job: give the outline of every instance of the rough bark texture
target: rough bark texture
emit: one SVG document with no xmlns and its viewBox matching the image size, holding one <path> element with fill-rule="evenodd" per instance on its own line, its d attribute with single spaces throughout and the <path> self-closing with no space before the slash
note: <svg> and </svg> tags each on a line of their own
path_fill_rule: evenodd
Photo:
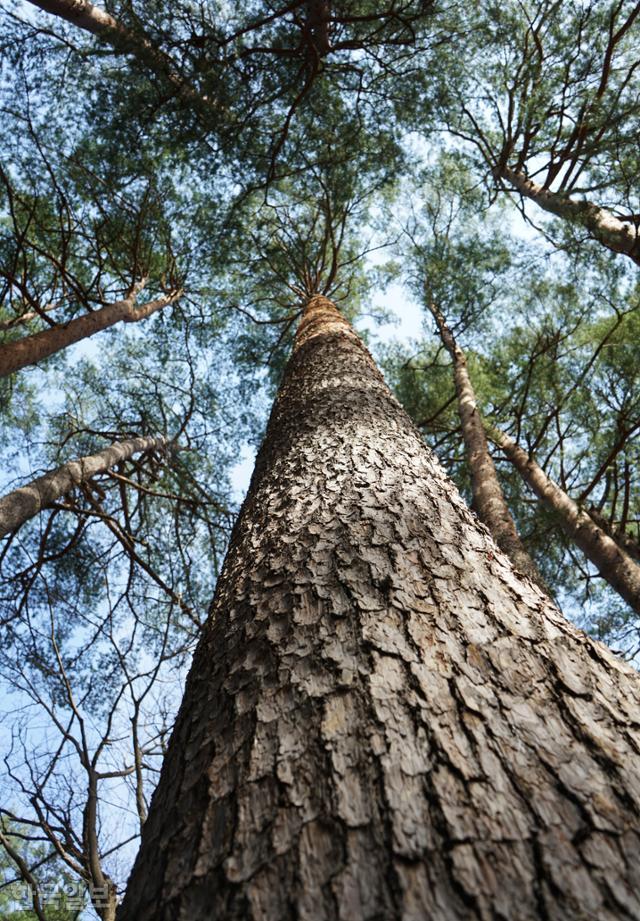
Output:
<svg viewBox="0 0 640 921">
<path fill-rule="evenodd" d="M 557 515 L 560 525 L 598 570 L 600 574 L 636 612 L 640 613 L 640 566 L 623 550 L 621 546 L 600 527 L 587 512 L 579 507 L 539 466 L 524 450 L 505 434 L 492 429 L 492 437 L 532 489 L 551 511 Z"/>
<path fill-rule="evenodd" d="M 0 498 L 0 537 L 11 532 L 79 484 L 98 474 L 105 472 L 120 462 L 127 460 L 137 453 L 153 450 L 164 450 L 166 442 L 162 436 L 137 438 L 112 444 L 101 452 L 69 462 Z"/>
<path fill-rule="evenodd" d="M 547 590 L 539 571 L 523 545 L 505 499 L 489 449 L 482 419 L 477 408 L 477 401 L 468 370 L 465 354 L 457 343 L 438 306 L 431 303 L 430 308 L 437 324 L 442 341 L 452 359 L 455 385 L 464 443 L 471 474 L 473 505 L 480 519 L 489 529 L 497 544 L 510 558 L 517 569 L 537 582 L 543 590 Z"/>
<path fill-rule="evenodd" d="M 283 921 L 533 919 L 612 921 L 640 917 L 640 675 L 566 621 L 534 584 L 517 576 L 482 524 L 471 514 L 385 383 L 363 345 L 326 299 L 310 301 L 282 384 L 191 673 L 118 921 Z"/>
<path fill-rule="evenodd" d="M 0 345 L 0 377 L 9 375 L 27 366 L 35 364 L 77 342 L 96 334 L 120 322 L 137 322 L 144 319 L 175 301 L 183 292 L 177 292 L 136 307 L 132 298 L 110 304 L 76 318 L 63 325 L 55 326 L 30 336 Z"/>
<path fill-rule="evenodd" d="M 514 186 L 521 194 L 533 201 L 544 210 L 584 227 L 592 237 L 614 252 L 626 255 L 640 265 L 640 234 L 635 224 L 621 220 L 606 210 L 588 201 L 577 201 L 561 194 L 555 193 L 529 179 L 520 171 L 505 167 L 501 170 L 501 176 Z"/>
</svg>

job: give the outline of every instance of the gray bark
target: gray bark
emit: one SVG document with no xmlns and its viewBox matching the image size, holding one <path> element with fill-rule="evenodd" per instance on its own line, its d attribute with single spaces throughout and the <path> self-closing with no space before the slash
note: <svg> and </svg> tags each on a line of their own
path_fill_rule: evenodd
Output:
<svg viewBox="0 0 640 921">
<path fill-rule="evenodd" d="M 382 379 L 365 347 L 331 304 L 319 296 L 308 303 L 274 408 L 192 669 L 118 921 L 288 921 L 396 921 L 464 921 L 498 919 L 571 921 L 640 918 L 640 675 L 567 622 L 535 585 L 515 574 L 509 561 L 469 510 Z"/>
<path fill-rule="evenodd" d="M 636 612 L 640 614 L 640 567 L 623 548 L 596 523 L 586 510 L 579 507 L 542 469 L 532 457 L 503 432 L 491 429 L 491 437 L 513 464 L 534 492 L 556 516 L 562 528 L 595 566 L 602 577 Z"/>
<path fill-rule="evenodd" d="M 182 295 L 182 290 L 169 295 L 160 297 L 143 305 L 135 306 L 135 294 L 123 300 L 113 303 L 75 318 L 64 324 L 52 327 L 35 334 L 0 345 L 0 377 L 8 375 L 28 366 L 33 365 L 79 341 L 94 335 L 120 322 L 139 322 L 172 303 Z"/>
<path fill-rule="evenodd" d="M 11 492 L 0 499 L 0 537 L 10 533 L 78 485 L 97 475 L 105 472 L 119 463 L 130 458 L 137 453 L 153 450 L 165 450 L 166 440 L 161 436 L 148 436 L 115 443 L 98 453 L 68 462 L 36 479 L 30 483 Z"/>
<path fill-rule="evenodd" d="M 614 252 L 625 255 L 640 265 L 640 234 L 638 228 L 633 223 L 622 221 L 610 212 L 589 201 L 572 199 L 562 194 L 555 193 L 534 182 L 521 172 L 505 166 L 500 172 L 501 177 L 509 182 L 519 192 L 545 210 L 560 217 L 585 228 L 593 238 Z"/>
<path fill-rule="evenodd" d="M 473 505 L 480 519 L 489 529 L 497 544 L 510 558 L 516 568 L 539 584 L 544 591 L 548 590 L 535 564 L 526 550 L 519 535 L 502 490 L 493 460 L 490 453 L 482 419 L 478 410 L 476 398 L 468 370 L 465 354 L 456 341 L 440 309 L 434 303 L 430 303 L 430 309 L 436 321 L 442 341 L 453 362 L 454 379 L 464 444 L 471 475 Z"/>
</svg>

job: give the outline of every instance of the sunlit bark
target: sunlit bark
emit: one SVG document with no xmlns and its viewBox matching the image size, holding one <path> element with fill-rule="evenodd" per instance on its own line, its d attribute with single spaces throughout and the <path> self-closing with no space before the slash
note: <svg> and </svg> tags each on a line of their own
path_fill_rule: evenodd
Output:
<svg viewBox="0 0 640 921">
<path fill-rule="evenodd" d="M 506 180 L 521 194 L 545 210 L 586 229 L 593 238 L 612 251 L 625 255 L 640 265 L 640 235 L 637 224 L 633 221 L 623 221 L 605 209 L 585 200 L 576 200 L 562 194 L 556 193 L 539 185 L 519 171 L 504 166 L 500 175 Z"/>
<path fill-rule="evenodd" d="M 0 377 L 8 375 L 28 366 L 36 364 L 46 358 L 82 340 L 92 336 L 120 322 L 137 322 L 143 320 L 177 300 L 182 295 L 182 291 L 161 297 L 142 305 L 136 306 L 134 293 L 125 299 L 86 313 L 63 324 L 57 325 L 32 335 L 0 345 Z"/>
<path fill-rule="evenodd" d="M 106 11 L 85 0 L 28 0 L 35 6 L 70 23 L 78 28 L 97 36 L 118 50 L 132 54 L 144 65 L 167 79 L 178 95 L 199 106 L 203 102 L 208 103 L 178 72 L 174 63 L 169 56 L 149 39 L 138 31 L 131 30 Z"/>
<path fill-rule="evenodd" d="M 139 453 L 152 450 L 163 450 L 166 443 L 162 436 L 148 436 L 115 443 L 97 453 L 68 462 L 25 485 L 0 498 L 0 537 L 11 532 L 78 485 Z"/>
<path fill-rule="evenodd" d="M 505 499 L 489 449 L 482 419 L 478 411 L 476 397 L 469 374 L 465 354 L 457 343 L 440 309 L 432 302 L 429 307 L 436 321 L 443 344 L 449 353 L 453 363 L 455 385 L 464 443 L 471 475 L 473 505 L 479 517 L 491 532 L 499 547 L 509 556 L 516 568 L 545 588 L 541 575 L 523 544 Z"/>
<path fill-rule="evenodd" d="M 492 429 L 491 436 L 520 473 L 527 484 L 554 514 L 563 529 L 595 566 L 601 575 L 636 612 L 640 613 L 640 567 L 617 542 L 602 529 L 585 510 L 581 509 L 542 469 L 531 456 L 504 433 Z"/>
</svg>

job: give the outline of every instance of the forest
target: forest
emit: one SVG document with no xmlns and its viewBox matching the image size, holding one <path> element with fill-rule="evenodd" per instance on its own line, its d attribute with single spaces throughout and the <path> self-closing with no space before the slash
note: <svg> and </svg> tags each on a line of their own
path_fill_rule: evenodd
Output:
<svg viewBox="0 0 640 921">
<path fill-rule="evenodd" d="M 281 0 L 0 0 L 0 919 L 24 921 L 640 921 L 640 3 L 623 0 Z"/>
</svg>

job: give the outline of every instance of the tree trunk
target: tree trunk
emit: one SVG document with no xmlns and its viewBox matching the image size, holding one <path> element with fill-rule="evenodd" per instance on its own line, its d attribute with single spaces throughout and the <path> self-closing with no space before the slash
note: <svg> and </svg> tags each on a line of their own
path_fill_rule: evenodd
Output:
<svg viewBox="0 0 640 921">
<path fill-rule="evenodd" d="M 538 583 L 544 591 L 548 590 L 535 564 L 523 545 L 505 499 L 489 449 L 482 419 L 478 411 L 475 394 L 468 371 L 465 354 L 458 345 L 441 312 L 437 305 L 430 303 L 430 309 L 436 321 L 442 342 L 452 358 L 455 385 L 464 443 L 471 474 L 471 481 L 474 507 L 480 519 L 489 529 L 499 547 L 507 554 L 517 569 Z"/>
<path fill-rule="evenodd" d="M 306 7 L 306 23 L 311 35 L 314 46 L 318 55 L 322 57 L 326 55 L 331 51 L 330 30 L 331 6 L 329 0 L 307 0 Z"/>
<path fill-rule="evenodd" d="M 582 509 L 559 487 L 525 451 L 504 433 L 493 429 L 491 433 L 492 438 L 513 464 L 533 491 L 556 516 L 563 529 L 595 566 L 602 577 L 636 612 L 640 614 L 640 566 Z"/>
<path fill-rule="evenodd" d="M 589 515 L 595 523 L 610 537 L 633 559 L 640 562 L 640 547 L 637 541 L 621 527 L 616 525 L 607 519 L 596 506 L 590 505 L 587 510 Z"/>
<path fill-rule="evenodd" d="M 113 46 L 117 50 L 132 54 L 145 66 L 167 79 L 178 96 L 199 107 L 204 103 L 207 107 L 211 106 L 211 100 L 199 94 L 180 74 L 170 56 L 160 49 L 149 39 L 143 35 L 131 30 L 106 11 L 85 0 L 28 0 L 35 6 L 70 23 L 75 26 L 96 36 Z"/>
<path fill-rule="evenodd" d="M 81 29 L 98 36 L 105 37 L 110 41 L 117 40 L 134 44 L 134 38 L 128 30 L 106 11 L 85 0 L 30 0 L 31 3 L 49 14 L 56 15 Z"/>
<path fill-rule="evenodd" d="M 500 176 L 512 184 L 517 191 L 534 202 L 544 210 L 585 228 L 591 236 L 613 252 L 624 254 L 640 265 L 640 235 L 634 223 L 622 221 L 606 210 L 588 201 L 577 201 L 561 194 L 555 193 L 539 185 L 519 171 L 505 166 L 500 172 Z"/>
<path fill-rule="evenodd" d="M 77 342 L 94 335 L 120 322 L 137 322 L 146 318 L 175 301 L 184 292 L 180 291 L 136 307 L 133 296 L 84 314 L 62 325 L 55 326 L 24 338 L 0 345 L 0 377 L 6 376 L 27 366 L 35 364 Z"/>
<path fill-rule="evenodd" d="M 640 675 L 567 622 L 531 581 L 521 579 L 461 498 L 382 379 L 365 347 L 331 304 L 319 295 L 307 304 L 197 653 L 118 921 L 287 921 L 540 919 L 609 921 L 640 916 L 640 725 Z"/>
<path fill-rule="evenodd" d="M 120 462 L 127 460 L 137 453 L 154 450 L 165 450 L 166 440 L 161 436 L 148 436 L 115 443 L 98 453 L 68 462 L 36 479 L 27 485 L 13 491 L 0 499 L 0 537 L 4 536 L 22 525 L 26 521 L 67 493 L 76 486 L 94 476 L 105 472 Z"/>
<path fill-rule="evenodd" d="M 88 769 L 88 781 L 87 800 L 84 811 L 84 816 L 82 841 L 86 872 L 89 878 L 91 887 L 90 894 L 95 912 L 102 921 L 116 921 L 117 901 L 117 890 L 110 876 L 104 872 L 100 855 L 98 840 L 98 776 L 93 766 Z"/>
</svg>

